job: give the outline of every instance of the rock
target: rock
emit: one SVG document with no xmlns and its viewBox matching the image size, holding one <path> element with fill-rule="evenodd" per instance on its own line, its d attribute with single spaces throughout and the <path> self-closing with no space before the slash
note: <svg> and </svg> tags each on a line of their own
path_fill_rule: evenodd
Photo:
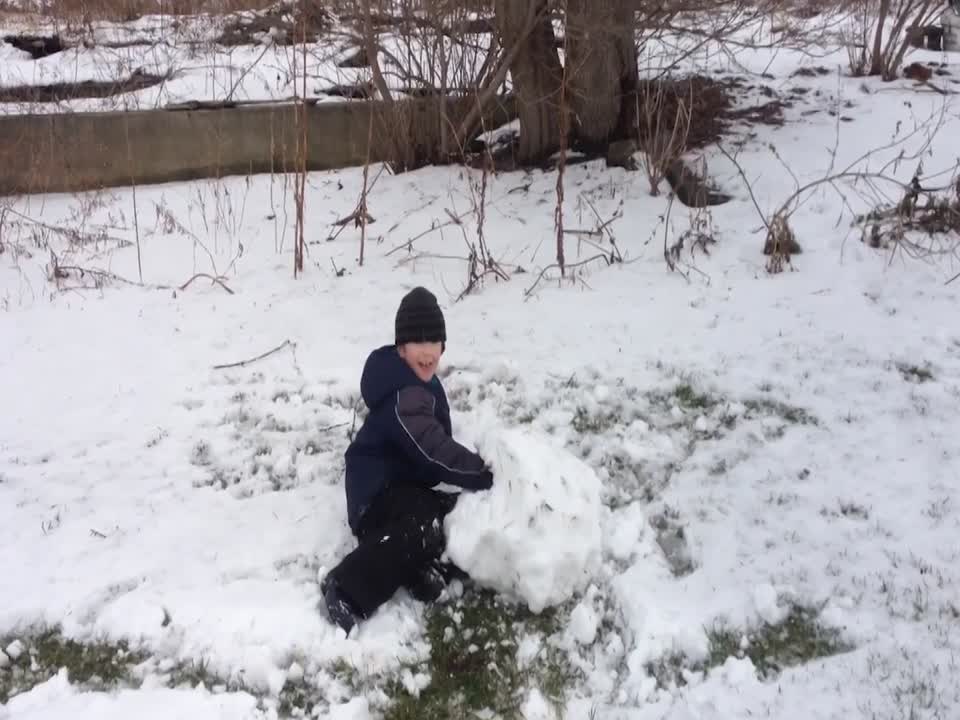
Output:
<svg viewBox="0 0 960 720">
<path fill-rule="evenodd" d="M 636 141 L 632 139 L 627 139 L 611 142 L 608 147 L 606 161 L 608 167 L 621 167 L 631 171 L 639 169 L 633 156 L 639 149 Z"/>
<path fill-rule="evenodd" d="M 683 160 L 679 158 L 670 163 L 665 174 L 666 179 L 676 195 L 677 199 L 687 207 L 699 208 L 720 205 L 730 201 L 731 197 L 710 187 L 706 178 L 702 178 L 697 171 L 687 165 Z"/>
</svg>

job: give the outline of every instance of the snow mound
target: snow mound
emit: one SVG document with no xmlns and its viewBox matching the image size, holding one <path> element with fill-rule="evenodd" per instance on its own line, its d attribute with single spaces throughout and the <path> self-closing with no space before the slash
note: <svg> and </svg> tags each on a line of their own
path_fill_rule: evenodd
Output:
<svg viewBox="0 0 960 720">
<path fill-rule="evenodd" d="M 490 427 L 477 437 L 477 447 L 495 474 L 493 486 L 489 491 L 462 494 L 455 508 L 446 518 L 447 556 L 477 582 L 523 601 L 534 613 L 563 602 L 588 584 L 592 571 L 601 561 L 602 544 L 600 482 L 592 468 L 534 429 Z"/>
</svg>

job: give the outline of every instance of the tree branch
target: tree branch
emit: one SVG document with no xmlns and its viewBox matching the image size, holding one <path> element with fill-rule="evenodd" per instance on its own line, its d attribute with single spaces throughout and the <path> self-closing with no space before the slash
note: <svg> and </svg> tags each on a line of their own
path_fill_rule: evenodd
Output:
<svg viewBox="0 0 960 720">
<path fill-rule="evenodd" d="M 259 361 L 278 352 L 286 347 L 295 348 L 296 344 L 288 339 L 279 345 L 255 357 L 248 359 L 236 362 L 218 365 L 214 365 L 212 369 L 216 370 L 233 368 L 238 367 L 243 367 Z"/>
</svg>

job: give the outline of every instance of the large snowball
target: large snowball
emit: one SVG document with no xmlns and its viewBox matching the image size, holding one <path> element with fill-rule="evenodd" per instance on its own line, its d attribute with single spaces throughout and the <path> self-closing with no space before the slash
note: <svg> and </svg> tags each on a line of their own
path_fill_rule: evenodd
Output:
<svg viewBox="0 0 960 720">
<path fill-rule="evenodd" d="M 562 603 L 587 584 L 601 560 L 601 518 L 600 481 L 591 468 L 544 435 L 528 428 L 491 428 L 477 438 L 478 449 L 493 470 L 495 483 L 490 491 L 462 494 L 455 509 L 447 517 L 445 525 L 448 541 L 447 555 L 478 583 L 525 602 L 533 612 L 540 612 L 546 607 Z"/>
</svg>

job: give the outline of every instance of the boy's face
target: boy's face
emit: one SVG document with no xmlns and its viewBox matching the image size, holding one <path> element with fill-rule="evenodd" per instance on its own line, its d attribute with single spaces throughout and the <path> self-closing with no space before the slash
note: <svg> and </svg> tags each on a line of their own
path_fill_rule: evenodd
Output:
<svg viewBox="0 0 960 720">
<path fill-rule="evenodd" d="M 442 342 L 411 342 L 398 346 L 398 352 L 421 381 L 430 382 L 436 373 L 442 352 Z"/>
</svg>

